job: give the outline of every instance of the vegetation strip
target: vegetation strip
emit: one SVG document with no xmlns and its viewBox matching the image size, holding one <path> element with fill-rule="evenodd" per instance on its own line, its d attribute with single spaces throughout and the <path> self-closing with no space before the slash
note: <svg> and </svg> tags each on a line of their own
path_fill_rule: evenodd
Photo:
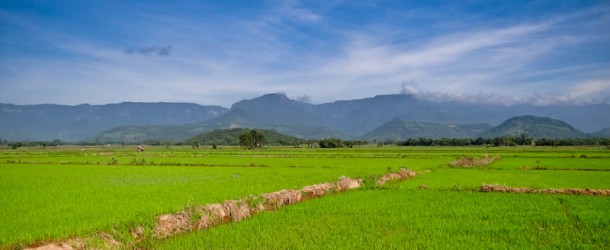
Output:
<svg viewBox="0 0 610 250">
<path fill-rule="evenodd" d="M 528 188 L 510 187 L 493 184 L 483 184 L 480 189 L 481 192 L 491 192 L 514 193 L 521 193 L 544 194 L 570 194 L 589 195 L 606 196 L 610 196 L 610 190 L 592 189 L 577 189 L 573 188 L 569 189 L 536 189 Z"/>
<path fill-rule="evenodd" d="M 205 229 L 221 224 L 240 221 L 262 211 L 272 211 L 284 206 L 294 204 L 306 200 L 320 197 L 329 193 L 338 193 L 361 187 L 364 181 L 363 179 L 357 179 L 341 176 L 336 183 L 325 183 L 307 186 L 299 190 L 282 190 L 257 196 L 251 195 L 239 200 L 227 200 L 222 203 L 191 207 L 173 214 L 161 215 L 158 219 L 151 236 L 155 238 L 164 238 L 187 232 Z M 84 238 L 74 238 L 59 242 L 37 244 L 25 249 L 48 250 L 88 249 L 91 244 L 96 244 L 96 248 L 113 249 L 124 247 L 143 241 L 147 238 L 146 230 L 141 225 L 130 230 L 131 235 L 135 241 L 129 244 L 120 242 L 113 238 L 111 234 L 103 232 Z M 385 174 L 376 181 L 376 185 L 382 185 L 388 181 L 410 179 L 418 174 L 402 167 L 398 172 Z"/>
</svg>

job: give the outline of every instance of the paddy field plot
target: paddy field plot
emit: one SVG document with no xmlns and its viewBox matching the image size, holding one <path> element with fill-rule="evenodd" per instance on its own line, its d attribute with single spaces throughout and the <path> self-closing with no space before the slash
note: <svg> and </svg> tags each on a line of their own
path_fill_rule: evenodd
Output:
<svg viewBox="0 0 610 250">
<path fill-rule="evenodd" d="M 263 212 L 243 221 L 161 240 L 151 239 L 138 243 L 143 248 L 242 247 L 250 241 L 251 246 L 265 248 L 310 248 L 317 243 L 327 247 L 354 246 L 377 248 L 408 246 L 419 247 L 444 247 L 442 241 L 464 246 L 478 241 L 482 247 L 534 247 L 538 244 L 555 241 L 569 235 L 574 236 L 559 242 L 567 246 L 590 248 L 607 248 L 610 228 L 610 198 L 593 196 L 481 193 L 477 190 L 483 183 L 532 188 L 583 188 L 610 189 L 610 150 L 602 147 L 539 148 L 535 147 L 496 148 L 474 147 L 367 147 L 348 149 L 271 148 L 248 151 L 240 148 L 194 149 L 187 147 L 152 147 L 143 152 L 136 152 L 130 147 L 62 147 L 54 148 L 0 149 L 0 249 L 26 246 L 36 242 L 89 235 L 98 232 L 111 232 L 119 238 L 133 226 L 142 225 L 152 228 L 159 215 L 180 211 L 191 206 L 207 204 L 286 189 L 298 189 L 308 185 L 336 181 L 339 175 L 373 180 L 380 175 L 406 167 L 424 173 L 408 181 L 388 183 L 380 187 L 372 186 L 301 203 L 270 212 Z M 497 160 L 487 166 L 472 168 L 451 168 L 448 163 L 461 157 L 481 157 L 485 155 L 498 156 Z M 231 241 L 232 237 L 249 237 L 242 243 Z"/>
</svg>

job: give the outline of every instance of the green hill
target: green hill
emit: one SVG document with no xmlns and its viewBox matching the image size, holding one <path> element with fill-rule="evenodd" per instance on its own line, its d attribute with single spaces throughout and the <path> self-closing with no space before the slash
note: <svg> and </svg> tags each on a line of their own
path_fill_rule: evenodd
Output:
<svg viewBox="0 0 610 250">
<path fill-rule="evenodd" d="M 118 143 L 135 144 L 155 141 L 162 142 L 173 142 L 182 141 L 204 132 L 211 131 L 207 127 L 196 124 L 187 124 L 189 125 L 173 126 L 160 126 L 156 125 L 142 126 L 120 126 L 98 134 L 95 136 L 82 141 L 82 142 L 87 143 L 103 144 L 110 143 Z"/>
<path fill-rule="evenodd" d="M 374 139 L 382 141 L 392 140 L 397 141 L 412 138 L 428 138 L 432 139 L 449 138 L 462 138 L 475 137 L 491 128 L 491 126 L 487 124 L 442 124 L 422 122 L 414 122 L 401 119 L 395 119 L 387 123 L 362 136 L 361 139 L 368 140 L 372 140 Z"/>
<path fill-rule="evenodd" d="M 584 133 L 576 129 L 567 123 L 563 121 L 545 117 L 540 117 L 528 115 L 524 116 L 512 117 L 496 127 L 485 133 L 481 136 L 488 138 L 502 137 L 505 136 L 518 137 L 522 135 L 526 135 L 535 138 L 562 139 L 569 138 L 584 138 L 588 136 Z"/>
<path fill-rule="evenodd" d="M 233 128 L 231 129 L 217 129 L 209 132 L 203 133 L 192 138 L 187 141 L 191 142 L 195 141 L 205 145 L 239 145 L 239 136 L 244 133 L 249 131 L 252 129 L 244 128 Z M 267 130 L 257 129 L 258 132 L 262 133 L 266 140 L 268 145 L 280 146 L 281 145 L 294 145 L 306 142 L 302 139 L 282 134 L 272 130 Z"/>
</svg>

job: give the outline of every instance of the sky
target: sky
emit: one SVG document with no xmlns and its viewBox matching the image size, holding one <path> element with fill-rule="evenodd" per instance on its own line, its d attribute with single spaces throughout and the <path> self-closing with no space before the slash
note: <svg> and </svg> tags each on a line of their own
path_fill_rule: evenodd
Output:
<svg viewBox="0 0 610 250">
<path fill-rule="evenodd" d="M 374 0 L 266 1 L 174 1 L 2 0 L 0 4 L 0 103 L 25 104 L 103 104 L 124 102 L 186 102 L 229 107 L 232 103 L 270 93 L 285 93 L 288 97 L 305 102 L 318 103 L 364 98 L 387 94 L 409 94 L 427 100 L 508 104 L 532 103 L 538 105 L 559 104 L 610 103 L 610 1 L 378 1 Z"/>
</svg>

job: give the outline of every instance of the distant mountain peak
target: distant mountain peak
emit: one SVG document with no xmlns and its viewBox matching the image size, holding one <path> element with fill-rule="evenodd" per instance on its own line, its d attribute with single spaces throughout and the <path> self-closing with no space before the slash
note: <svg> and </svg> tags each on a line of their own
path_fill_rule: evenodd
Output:
<svg viewBox="0 0 610 250">
<path fill-rule="evenodd" d="M 271 94 L 266 94 L 256 98 L 248 99 L 243 100 L 236 103 L 231 106 L 231 109 L 238 108 L 242 108 L 248 111 L 248 107 L 258 106 L 275 105 L 281 104 L 286 105 L 304 105 L 304 103 L 299 102 L 295 100 L 290 99 L 283 93 L 269 93 Z"/>
</svg>

